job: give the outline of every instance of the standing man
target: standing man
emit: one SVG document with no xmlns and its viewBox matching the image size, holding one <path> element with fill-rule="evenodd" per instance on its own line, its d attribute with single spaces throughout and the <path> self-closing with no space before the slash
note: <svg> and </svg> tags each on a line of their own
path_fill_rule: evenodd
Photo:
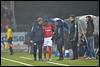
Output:
<svg viewBox="0 0 100 67">
<path fill-rule="evenodd" d="M 6 26 L 7 34 L 6 32 L 7 38 L 7 42 L 9 45 L 10 55 L 13 55 L 13 51 L 12 46 L 13 45 L 12 42 L 13 33 L 12 29 L 10 25 L 8 25 Z"/>
<path fill-rule="evenodd" d="M 75 16 L 71 15 L 73 16 L 69 16 L 70 28 L 70 32 L 69 36 L 70 44 L 72 47 L 73 52 L 73 56 L 72 60 L 78 59 L 78 45 L 77 47 L 78 39 L 78 26 L 75 19 L 76 19 Z"/>
<path fill-rule="evenodd" d="M 87 43 L 88 41 L 87 45 L 87 49 L 89 52 L 88 51 L 88 55 L 87 59 L 95 58 L 94 45 L 94 35 L 93 37 L 94 27 L 93 20 L 91 16 L 87 16 L 86 18 L 87 26 L 86 31 Z"/>
<path fill-rule="evenodd" d="M 32 28 L 32 32 L 31 30 L 32 35 L 31 38 L 31 42 L 35 43 L 34 44 L 34 54 L 33 52 L 34 57 L 34 61 L 36 61 L 37 59 L 37 47 L 38 49 L 38 60 L 40 61 L 42 61 L 42 47 L 44 38 L 43 35 L 43 31 L 42 27 L 43 19 L 42 17 L 38 17 L 36 22 L 35 22 L 33 27 Z"/>
<path fill-rule="evenodd" d="M 51 24 L 47 21 L 45 21 L 43 27 L 44 38 L 44 42 L 43 46 L 44 50 L 44 61 L 46 61 L 46 54 L 48 51 L 48 60 L 50 61 L 51 60 L 52 50 L 52 46 L 53 42 L 52 41 L 54 29 L 52 24 Z"/>
<path fill-rule="evenodd" d="M 61 60 L 65 59 L 64 58 L 64 27 L 68 29 L 68 25 L 65 23 L 59 18 L 56 22 L 57 22 L 55 33 L 55 38 L 54 36 L 55 40 L 56 45 L 57 43 L 57 48 L 60 54 L 58 61 Z"/>
</svg>

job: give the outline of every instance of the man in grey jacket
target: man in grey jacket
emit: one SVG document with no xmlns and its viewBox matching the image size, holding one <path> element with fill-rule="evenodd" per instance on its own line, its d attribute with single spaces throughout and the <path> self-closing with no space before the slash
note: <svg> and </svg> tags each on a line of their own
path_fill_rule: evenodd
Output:
<svg viewBox="0 0 100 67">
<path fill-rule="evenodd" d="M 32 34 L 31 38 L 31 42 L 33 42 L 34 46 L 34 55 L 33 53 L 34 57 L 34 61 L 38 60 L 35 58 L 37 58 L 37 47 L 38 49 L 38 59 L 40 62 L 42 59 L 42 52 L 43 38 L 44 38 L 43 35 L 42 27 L 43 19 L 42 17 L 38 17 L 32 28 L 31 33 Z"/>
</svg>

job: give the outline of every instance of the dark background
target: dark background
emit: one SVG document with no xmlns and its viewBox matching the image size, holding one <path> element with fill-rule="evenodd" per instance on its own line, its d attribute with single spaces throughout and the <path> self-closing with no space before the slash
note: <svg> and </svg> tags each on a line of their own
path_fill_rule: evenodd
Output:
<svg viewBox="0 0 100 67">
<path fill-rule="evenodd" d="M 65 18 L 69 15 L 72 15 L 73 14 L 77 16 L 85 15 L 89 14 L 88 15 L 92 14 L 90 15 L 94 15 L 98 16 L 99 14 L 99 1 L 15 1 L 15 11 L 16 23 L 19 24 L 31 24 L 37 16 L 42 16 L 47 19 L 53 17 L 58 17 Z"/>
</svg>

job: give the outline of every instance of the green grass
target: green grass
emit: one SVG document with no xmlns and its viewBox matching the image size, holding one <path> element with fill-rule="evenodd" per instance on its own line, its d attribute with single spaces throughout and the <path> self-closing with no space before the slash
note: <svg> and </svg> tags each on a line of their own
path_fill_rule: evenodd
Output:
<svg viewBox="0 0 100 67">
<path fill-rule="evenodd" d="M 15 55 L 9 55 L 9 53 L 1 53 L 1 57 L 3 57 L 9 59 L 15 60 L 18 61 L 29 64 L 37 66 L 60 66 L 60 65 L 49 63 L 42 61 L 33 61 L 33 55 L 31 54 L 21 52 L 21 53 L 16 52 L 16 53 L 13 54 Z M 63 64 L 74 66 L 99 66 L 99 60 L 94 60 L 96 59 L 92 60 L 70 60 L 69 58 L 65 58 L 65 59 L 61 61 L 57 61 L 58 57 L 53 56 L 52 58 L 52 62 Z M 25 65 L 13 62 L 7 60 L 1 59 L 1 66 L 25 66 Z M 24 59 L 19 57 L 23 57 L 32 58 L 30 60 L 28 59 Z"/>
</svg>

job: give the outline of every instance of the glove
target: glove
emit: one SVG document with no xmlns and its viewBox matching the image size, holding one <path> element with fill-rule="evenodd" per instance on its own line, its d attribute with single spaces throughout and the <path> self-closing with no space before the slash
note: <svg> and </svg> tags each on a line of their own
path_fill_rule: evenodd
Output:
<svg viewBox="0 0 100 67">
<path fill-rule="evenodd" d="M 30 43 L 33 43 L 33 40 L 30 40 Z"/>
<path fill-rule="evenodd" d="M 36 45 L 36 43 L 33 44 Z"/>
</svg>

